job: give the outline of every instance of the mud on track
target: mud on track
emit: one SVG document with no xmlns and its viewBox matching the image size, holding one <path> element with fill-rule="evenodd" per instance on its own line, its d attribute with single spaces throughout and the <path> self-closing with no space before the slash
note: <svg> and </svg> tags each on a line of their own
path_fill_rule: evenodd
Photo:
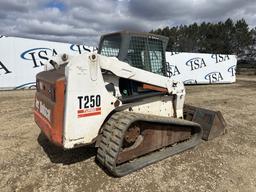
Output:
<svg viewBox="0 0 256 192">
<path fill-rule="evenodd" d="M 221 111 L 228 125 L 226 134 L 212 141 L 202 143 L 196 148 L 164 160 L 122 178 L 113 178 L 108 175 L 95 163 L 94 158 L 96 152 L 94 148 L 86 147 L 65 152 L 53 146 L 42 136 L 33 119 L 32 110 L 34 95 L 34 91 L 0 91 L 0 191 L 105 191 L 233 191 L 256 191 L 256 76 L 239 76 L 236 84 L 197 86 L 191 86 L 187 87 L 186 103 L 207 108 Z"/>
</svg>

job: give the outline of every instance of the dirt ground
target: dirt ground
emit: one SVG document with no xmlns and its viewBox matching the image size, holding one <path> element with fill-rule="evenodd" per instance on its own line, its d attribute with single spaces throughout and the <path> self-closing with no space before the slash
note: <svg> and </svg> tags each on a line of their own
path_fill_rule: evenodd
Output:
<svg viewBox="0 0 256 192">
<path fill-rule="evenodd" d="M 34 91 L 0 91 L 0 191 L 89 191 L 194 191 L 227 191 L 256 192 L 256 76 L 239 76 L 236 84 L 193 86 L 187 87 L 187 94 L 186 103 L 221 111 L 227 123 L 227 133 L 211 141 L 203 142 L 196 148 L 168 158 L 122 178 L 114 178 L 105 173 L 95 162 L 95 156 L 96 152 L 94 148 L 81 148 L 65 152 L 53 146 L 42 136 L 33 119 L 32 109 L 34 96 Z"/>
</svg>

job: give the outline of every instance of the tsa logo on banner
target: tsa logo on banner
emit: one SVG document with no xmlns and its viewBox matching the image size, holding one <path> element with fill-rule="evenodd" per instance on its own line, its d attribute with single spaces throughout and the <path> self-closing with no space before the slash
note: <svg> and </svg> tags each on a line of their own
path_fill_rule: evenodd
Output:
<svg viewBox="0 0 256 192">
<path fill-rule="evenodd" d="M 179 54 L 181 52 L 170 52 L 171 56 Z"/>
<path fill-rule="evenodd" d="M 189 79 L 182 82 L 185 84 L 197 84 L 197 80 L 193 79 Z"/>
<path fill-rule="evenodd" d="M 217 83 L 223 80 L 223 77 L 221 73 L 219 72 L 212 72 L 210 73 L 206 75 L 205 74 L 205 79 L 209 81 L 210 85 L 212 83 Z"/>
<path fill-rule="evenodd" d="M 203 58 L 197 57 L 195 58 L 193 58 L 187 61 L 186 64 L 188 66 L 190 66 L 191 71 L 196 70 L 201 68 L 206 67 L 206 64 Z"/>
<path fill-rule="evenodd" d="M 33 48 L 28 50 L 27 50 L 23 52 L 20 56 L 22 59 L 31 61 L 32 65 L 33 63 L 33 68 L 39 67 L 44 65 L 43 62 L 48 60 L 49 58 L 49 57 L 57 55 L 57 53 L 55 49 L 45 48 Z"/>
<path fill-rule="evenodd" d="M 229 67 L 227 71 L 231 73 L 231 76 L 235 76 L 236 70 L 236 65 L 232 65 L 234 66 Z"/>
<path fill-rule="evenodd" d="M 230 59 L 229 55 L 214 54 L 212 54 L 211 58 L 215 60 L 215 63 L 226 62 L 224 61 L 230 60 Z"/>
<path fill-rule="evenodd" d="M 88 46 L 82 45 L 73 44 L 70 46 L 70 50 L 77 52 L 80 54 L 84 53 L 85 52 L 93 52 L 97 50 L 97 48 L 93 47 L 91 50 L 90 47 L 86 47 Z"/>
<path fill-rule="evenodd" d="M 167 77 L 169 77 L 169 78 L 174 76 L 179 75 L 181 74 L 177 66 L 172 65 L 171 66 L 169 62 L 166 62 L 166 69 Z"/>
<path fill-rule="evenodd" d="M 5 74 L 12 73 L 0 60 L 0 75 L 3 74 Z M 1 72 L 2 70 L 2 74 Z"/>
</svg>

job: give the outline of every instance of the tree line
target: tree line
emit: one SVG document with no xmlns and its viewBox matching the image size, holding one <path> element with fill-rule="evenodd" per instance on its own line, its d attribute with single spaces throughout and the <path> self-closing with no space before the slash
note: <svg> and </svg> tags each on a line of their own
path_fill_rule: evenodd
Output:
<svg viewBox="0 0 256 192">
<path fill-rule="evenodd" d="M 183 25 L 171 27 L 166 26 L 166 27 L 157 29 L 155 30 L 151 30 L 151 33 L 162 35 L 169 37 L 169 41 L 167 47 L 167 51 L 182 52 L 219 53 L 217 54 L 234 54 L 238 56 L 238 60 L 243 62 L 250 63 L 254 62 L 256 55 L 256 28 L 250 29 L 248 25 L 244 19 L 233 21 L 232 19 L 228 19 L 224 22 L 212 23 L 201 22 L 200 24 L 194 23 L 190 25 Z"/>
</svg>

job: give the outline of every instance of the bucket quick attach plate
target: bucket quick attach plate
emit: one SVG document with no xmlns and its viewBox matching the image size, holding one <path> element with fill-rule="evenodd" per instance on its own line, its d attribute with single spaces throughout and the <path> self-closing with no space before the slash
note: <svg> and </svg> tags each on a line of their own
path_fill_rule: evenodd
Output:
<svg viewBox="0 0 256 192">
<path fill-rule="evenodd" d="M 195 122 L 200 124 L 203 129 L 203 134 L 202 139 L 206 140 L 210 140 L 214 139 L 214 138 L 224 134 L 226 125 L 226 123 L 220 111 L 213 111 L 206 109 L 201 108 L 189 105 L 184 105 L 184 119 L 187 120 Z"/>
</svg>

